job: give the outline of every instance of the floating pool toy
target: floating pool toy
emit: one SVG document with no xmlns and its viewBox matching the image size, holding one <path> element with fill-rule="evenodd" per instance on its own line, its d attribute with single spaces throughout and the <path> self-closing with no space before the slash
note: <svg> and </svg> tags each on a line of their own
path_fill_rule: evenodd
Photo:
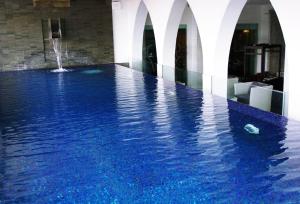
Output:
<svg viewBox="0 0 300 204">
<path fill-rule="evenodd" d="M 98 74 L 104 72 L 101 70 L 85 70 L 87 71 L 83 71 L 82 73 L 87 74 Z"/>
<path fill-rule="evenodd" d="M 254 134 L 258 135 L 260 131 L 259 128 L 258 128 L 251 124 L 247 124 L 247 126 L 246 124 L 244 128 L 248 133 L 253 134 Z"/>
</svg>

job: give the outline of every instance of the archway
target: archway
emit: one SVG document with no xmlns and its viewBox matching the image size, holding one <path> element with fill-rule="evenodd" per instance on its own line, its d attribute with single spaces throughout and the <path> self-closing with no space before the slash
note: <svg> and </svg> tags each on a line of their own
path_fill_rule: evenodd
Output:
<svg viewBox="0 0 300 204">
<path fill-rule="evenodd" d="M 244 6 L 236 24 L 232 40 L 231 45 L 228 63 L 228 72 L 227 97 L 250 105 L 266 111 L 271 111 L 282 115 L 284 110 L 283 103 L 284 66 L 285 54 L 285 42 L 279 21 L 275 11 L 269 0 L 260 1 L 248 0 Z M 241 92 L 242 85 L 246 89 Z M 252 90 L 252 86 L 257 89 Z M 271 90 L 266 91 L 267 88 Z"/>
<path fill-rule="evenodd" d="M 196 21 L 193 14 L 191 8 L 190 10 L 189 4 L 186 4 L 181 20 L 178 30 L 176 42 L 175 55 L 175 80 L 181 83 L 183 83 L 194 88 L 202 89 L 202 75 L 203 71 L 202 58 L 202 50 L 199 33 Z"/>
<path fill-rule="evenodd" d="M 156 53 L 156 46 L 154 33 L 152 24 L 150 16 L 145 4 L 141 1 L 136 14 L 133 33 L 132 38 L 132 48 L 130 66 L 134 69 L 142 71 L 155 75 L 157 74 L 156 67 L 157 60 Z"/>
<path fill-rule="evenodd" d="M 155 36 L 152 23 L 150 16 L 149 14 L 147 17 L 147 19 L 145 25 L 143 37 L 143 60 L 142 58 L 143 66 L 143 72 L 156 76 L 157 76 L 157 54 L 156 47 Z"/>
<path fill-rule="evenodd" d="M 168 79 L 173 81 L 177 81 L 186 85 L 196 88 L 202 89 L 202 78 L 203 64 L 202 49 L 200 37 L 196 21 L 192 12 L 186 0 L 175 0 L 173 4 L 169 18 L 165 36 L 164 40 L 163 55 L 163 62 L 164 66 L 163 71 L 163 76 Z"/>
</svg>

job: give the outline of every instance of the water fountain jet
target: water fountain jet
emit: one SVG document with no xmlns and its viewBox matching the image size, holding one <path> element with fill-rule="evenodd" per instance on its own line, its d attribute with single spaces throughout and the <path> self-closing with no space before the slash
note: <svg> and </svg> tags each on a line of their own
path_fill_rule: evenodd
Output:
<svg viewBox="0 0 300 204">
<path fill-rule="evenodd" d="M 58 66 L 58 69 L 52 70 L 51 72 L 59 73 L 62 72 L 68 72 L 69 70 L 63 68 L 62 65 L 62 54 L 61 50 L 62 44 L 60 39 L 58 38 L 53 38 L 51 39 L 52 43 L 53 49 L 55 53 Z"/>
</svg>

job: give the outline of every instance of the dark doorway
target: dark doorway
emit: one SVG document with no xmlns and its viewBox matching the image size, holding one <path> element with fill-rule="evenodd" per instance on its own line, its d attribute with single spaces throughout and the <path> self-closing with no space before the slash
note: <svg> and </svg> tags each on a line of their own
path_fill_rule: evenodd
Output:
<svg viewBox="0 0 300 204">
<path fill-rule="evenodd" d="M 157 76 L 157 56 L 155 38 L 154 32 L 152 26 L 146 25 L 148 26 L 145 26 L 144 34 L 143 51 L 143 72 L 156 76 Z"/>
<path fill-rule="evenodd" d="M 229 59 L 229 65 L 228 74 L 233 76 L 237 76 L 241 78 L 245 76 L 246 75 L 251 75 L 255 73 L 256 63 L 256 57 L 249 57 L 245 59 L 245 47 L 250 46 L 251 46 L 257 43 L 258 33 L 257 26 L 258 28 L 257 24 L 250 24 L 248 25 L 237 25 L 232 41 Z M 244 68 L 247 67 L 247 69 Z"/>
<path fill-rule="evenodd" d="M 179 30 L 178 31 L 176 44 L 175 61 L 175 79 L 178 83 L 179 82 L 186 84 L 187 82 L 187 31 L 186 26 L 180 26 Z"/>
</svg>

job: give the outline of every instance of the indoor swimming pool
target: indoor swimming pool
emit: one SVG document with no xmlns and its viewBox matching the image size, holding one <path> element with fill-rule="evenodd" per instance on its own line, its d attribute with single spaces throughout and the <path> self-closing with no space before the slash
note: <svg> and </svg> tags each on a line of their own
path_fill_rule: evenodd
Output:
<svg viewBox="0 0 300 204">
<path fill-rule="evenodd" d="M 161 203 L 300 203 L 300 123 L 292 121 L 278 115 L 268 113 L 196 90 L 123 67 L 115 65 L 104 65 L 99 67 L 75 68 L 70 72 L 54 73 L 49 70 L 32 70 L 13 72 L 4 72 L 0 74 L 0 203 Z M 246 124 L 252 124 L 260 129 L 260 135 L 251 135 L 243 129 Z"/>
</svg>

